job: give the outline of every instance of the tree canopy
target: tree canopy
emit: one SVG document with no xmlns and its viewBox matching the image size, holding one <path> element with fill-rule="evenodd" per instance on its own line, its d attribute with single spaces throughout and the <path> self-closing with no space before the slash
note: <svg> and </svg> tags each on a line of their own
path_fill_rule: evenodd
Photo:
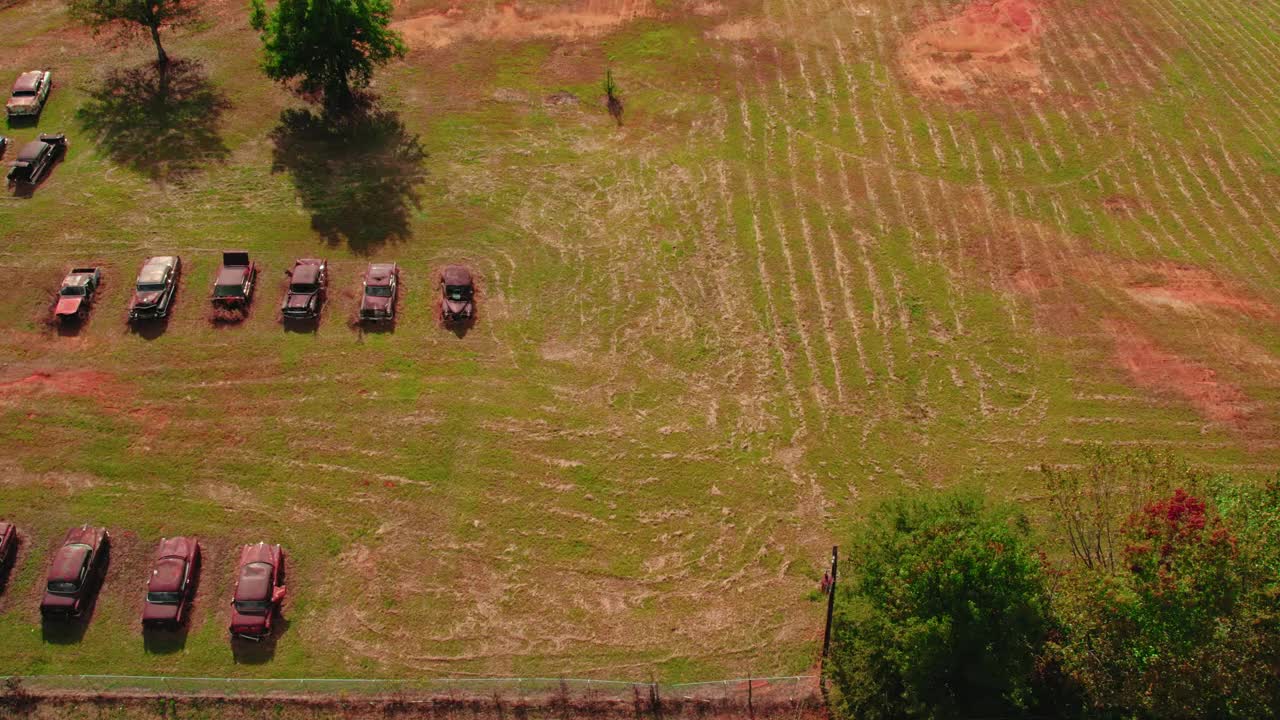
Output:
<svg viewBox="0 0 1280 720">
<path fill-rule="evenodd" d="M 1048 600 L 1041 558 L 1030 548 L 1028 523 L 1008 511 L 987 507 L 979 497 L 962 494 L 887 503 L 875 511 L 853 543 L 851 579 L 839 588 L 833 650 L 827 669 L 838 691 L 837 706 L 846 716 L 865 720 L 907 718 L 944 718 L 1009 715 L 1033 705 L 1033 680 L 1039 655 L 1050 626 Z"/>
<path fill-rule="evenodd" d="M 263 68 L 268 77 L 281 82 L 298 81 L 298 89 L 305 94 L 322 94 L 326 106 L 335 108 L 351 105 L 355 90 L 367 87 L 377 67 L 405 54 L 407 49 L 400 35 L 389 28 L 393 6 L 390 0 L 281 0 L 269 11 L 263 0 L 252 0 L 251 25 L 260 32 L 264 48 Z"/>
<path fill-rule="evenodd" d="M 160 39 L 160 29 L 190 23 L 199 17 L 202 0 L 70 0 L 69 9 L 74 18 L 96 30 L 108 27 L 116 27 L 124 33 L 148 32 L 155 45 L 158 63 L 163 66 L 169 61 Z"/>
</svg>

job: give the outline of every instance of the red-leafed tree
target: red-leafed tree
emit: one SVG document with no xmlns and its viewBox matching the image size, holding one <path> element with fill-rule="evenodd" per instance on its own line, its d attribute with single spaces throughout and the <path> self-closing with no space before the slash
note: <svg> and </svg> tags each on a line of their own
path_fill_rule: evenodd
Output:
<svg viewBox="0 0 1280 720">
<path fill-rule="evenodd" d="M 1280 699 L 1276 668 L 1280 638 L 1274 585 L 1252 544 L 1275 541 L 1251 535 L 1244 544 L 1212 501 L 1178 488 L 1171 495 L 1148 503 L 1121 523 L 1122 561 L 1114 571 L 1081 566 L 1073 573 L 1057 604 L 1068 633 L 1060 648 L 1066 669 L 1078 679 L 1092 701 L 1103 709 L 1156 717 L 1264 718 Z"/>
</svg>

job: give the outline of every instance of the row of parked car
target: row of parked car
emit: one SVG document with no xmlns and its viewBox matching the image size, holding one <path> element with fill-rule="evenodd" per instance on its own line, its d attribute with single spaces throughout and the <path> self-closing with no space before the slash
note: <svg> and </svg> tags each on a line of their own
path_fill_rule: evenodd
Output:
<svg viewBox="0 0 1280 720">
<path fill-rule="evenodd" d="M 38 138 L 21 146 L 18 150 L 16 159 L 10 162 L 7 180 L 10 185 L 35 185 L 46 175 L 56 161 L 66 150 L 68 143 L 65 134 L 41 134 Z M 19 74 L 6 101 L 6 114 L 11 123 L 26 119 L 37 120 L 47 100 L 53 85 L 52 73 L 46 70 L 33 70 Z M 10 143 L 10 139 L 0 134 L 0 159 L 4 156 Z"/>
<path fill-rule="evenodd" d="M 164 319 L 170 315 L 177 295 L 182 264 L 179 256 L 159 256 L 146 259 L 139 272 L 128 306 L 128 317 L 131 322 Z M 296 260 L 287 272 L 290 281 L 280 308 L 285 320 L 314 320 L 319 317 L 326 297 L 329 281 L 328 263 L 325 259 L 305 258 Z M 246 251 L 225 251 L 211 291 L 211 302 L 215 309 L 229 313 L 245 313 L 252 301 L 260 269 Z M 400 269 L 395 263 L 371 263 L 364 272 L 358 319 L 364 323 L 394 323 L 400 282 Z M 74 267 L 63 279 L 54 308 L 54 316 L 59 322 L 82 321 L 87 318 L 102 282 L 102 270 L 98 267 Z M 439 276 L 442 316 L 446 322 L 468 322 L 475 317 L 475 285 L 470 271 L 461 265 L 448 265 L 441 270 Z"/>
<path fill-rule="evenodd" d="M 58 622 L 76 619 L 93 603 L 105 577 L 110 554 L 110 536 L 106 528 L 85 526 L 70 529 L 50 562 L 40 608 L 42 616 L 47 621 Z M 231 603 L 232 610 L 229 631 L 233 637 L 258 640 L 268 637 L 286 593 L 284 582 L 285 556 L 281 546 L 261 542 L 242 546 Z M 194 536 L 161 539 L 148 572 L 141 622 L 144 629 L 178 629 L 185 621 L 197 586 L 201 563 L 201 544 Z M 0 521 L 0 572 L 8 570 L 17 555 L 18 534 L 13 524 Z"/>
</svg>

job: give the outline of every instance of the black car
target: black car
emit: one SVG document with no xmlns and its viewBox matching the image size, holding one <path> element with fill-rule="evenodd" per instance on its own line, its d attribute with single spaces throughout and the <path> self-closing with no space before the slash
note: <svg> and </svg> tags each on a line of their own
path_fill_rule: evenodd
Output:
<svg viewBox="0 0 1280 720">
<path fill-rule="evenodd" d="M 161 256 L 148 259 L 140 270 L 129 307 L 129 320 L 163 319 L 168 316 L 175 298 L 181 266 L 180 258 L 176 256 Z"/>
<path fill-rule="evenodd" d="M 305 258 L 296 261 L 292 270 L 287 271 L 290 281 L 282 306 L 282 316 L 288 320 L 306 320 L 318 318 L 327 287 L 327 261 L 319 259 Z"/>
<path fill-rule="evenodd" d="M 7 176 L 10 185 L 20 184 L 34 185 L 39 183 L 65 151 L 68 143 L 65 134 L 41 134 L 38 139 L 25 144 L 20 148 Z"/>
</svg>

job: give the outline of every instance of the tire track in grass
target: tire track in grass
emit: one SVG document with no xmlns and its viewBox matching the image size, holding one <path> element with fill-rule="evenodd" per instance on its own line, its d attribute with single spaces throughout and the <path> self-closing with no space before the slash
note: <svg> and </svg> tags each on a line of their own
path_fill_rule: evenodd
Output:
<svg viewBox="0 0 1280 720">
<path fill-rule="evenodd" d="M 762 101 L 767 120 L 761 145 L 761 152 L 765 170 L 764 182 L 768 190 L 762 202 L 770 217 L 784 264 L 795 329 L 805 358 L 809 392 L 819 412 L 820 425 L 825 429 L 829 402 L 807 325 L 807 316 L 786 226 L 778 205 L 773 198 L 782 194 L 778 168 L 788 159 L 778 157 L 772 146 L 780 140 L 789 147 L 788 125 L 768 101 L 769 89 L 759 77 Z M 779 68 L 777 76 L 778 89 L 785 103 L 785 81 Z M 781 61 L 775 48 L 774 62 L 780 66 Z"/>
<path fill-rule="evenodd" d="M 798 434 L 805 434 L 807 425 L 806 416 L 792 369 L 794 360 L 787 343 L 773 298 L 773 282 L 765 257 L 765 245 L 760 217 L 760 206 L 757 182 L 751 170 L 756 153 L 753 148 L 755 131 L 750 119 L 750 114 L 743 86 L 740 81 L 736 86 L 740 118 L 747 141 L 748 155 L 745 162 L 741 163 L 747 200 L 751 217 L 750 233 L 756 256 L 756 271 L 761 294 L 765 301 L 765 321 L 770 329 L 770 336 L 783 376 L 783 388 L 790 401 L 791 413 Z M 729 202 L 723 183 L 721 187 L 722 202 Z M 726 210 L 732 216 L 731 210 L 726 206 Z"/>
</svg>

